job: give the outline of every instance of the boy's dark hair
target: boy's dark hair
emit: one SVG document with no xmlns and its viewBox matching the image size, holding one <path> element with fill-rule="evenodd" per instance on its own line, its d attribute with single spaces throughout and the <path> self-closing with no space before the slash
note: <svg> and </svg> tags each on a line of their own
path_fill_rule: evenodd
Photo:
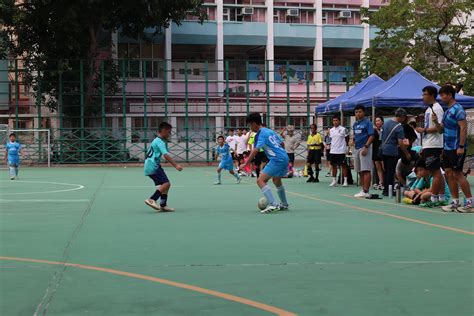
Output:
<svg viewBox="0 0 474 316">
<path fill-rule="evenodd" d="M 220 135 L 216 138 L 219 139 L 221 139 L 222 137 L 223 141 L 225 139 L 224 136 Z"/>
<path fill-rule="evenodd" d="M 235 129 L 231 128 L 227 131 L 232 132 L 234 132 L 234 130 Z"/>
<path fill-rule="evenodd" d="M 335 119 L 340 120 L 340 117 L 337 115 L 335 115 L 335 117 L 334 115 L 332 119 Z"/>
<path fill-rule="evenodd" d="M 11 133 L 10 132 L 9 137 L 13 136 L 16 137 L 16 134 L 15 133 Z"/>
<path fill-rule="evenodd" d="M 439 89 L 439 94 L 451 94 L 452 97 L 455 98 L 455 94 L 456 92 L 453 86 L 451 85 L 445 85 Z"/>
<path fill-rule="evenodd" d="M 426 164 L 425 160 L 420 158 L 420 159 L 417 160 L 415 164 L 415 171 L 418 168 L 422 168 L 426 169 Z"/>
<path fill-rule="evenodd" d="M 262 125 L 262 119 L 260 114 L 258 113 L 249 113 L 246 119 L 246 123 L 248 124 L 252 123 L 256 123 L 258 125 Z"/>
<path fill-rule="evenodd" d="M 384 122 L 384 118 L 381 116 L 376 116 L 376 120 L 378 118 L 383 122 Z"/>
<path fill-rule="evenodd" d="M 172 129 L 172 125 L 167 122 L 163 122 L 159 124 L 158 131 L 161 132 L 161 131 L 167 129 L 165 130 L 170 130 Z"/>
<path fill-rule="evenodd" d="M 310 124 L 310 128 L 315 127 L 313 128 L 317 129 L 317 125 L 315 123 L 311 123 L 313 124 Z"/>
<path fill-rule="evenodd" d="M 438 92 L 436 87 L 432 86 L 425 86 L 422 90 L 422 92 L 427 92 L 429 95 L 434 97 L 435 99 L 438 95 Z"/>
<path fill-rule="evenodd" d="M 362 110 L 365 114 L 366 108 L 365 110 L 365 106 L 361 105 L 357 105 L 354 109 L 354 112 L 358 110 Z"/>
</svg>

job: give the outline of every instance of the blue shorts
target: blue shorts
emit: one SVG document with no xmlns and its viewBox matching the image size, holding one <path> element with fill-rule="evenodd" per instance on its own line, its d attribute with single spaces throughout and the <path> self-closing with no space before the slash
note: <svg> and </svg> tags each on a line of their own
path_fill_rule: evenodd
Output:
<svg viewBox="0 0 474 316">
<path fill-rule="evenodd" d="M 233 165 L 233 161 L 231 160 L 227 161 L 221 161 L 219 165 L 219 168 L 230 171 L 232 171 L 234 167 Z"/>
<path fill-rule="evenodd" d="M 154 174 L 148 176 L 154 181 L 154 184 L 158 186 L 159 185 L 170 182 L 167 176 L 161 166 L 160 167 L 159 165 Z"/>
<path fill-rule="evenodd" d="M 9 167 L 13 167 L 15 168 L 19 167 L 20 164 L 19 161 L 10 161 L 9 159 L 8 163 Z"/>
<path fill-rule="evenodd" d="M 282 161 L 275 161 L 271 159 L 270 160 L 264 168 L 262 172 L 272 177 L 283 177 L 287 176 L 288 170 L 288 165 L 289 161 L 288 160 Z"/>
</svg>

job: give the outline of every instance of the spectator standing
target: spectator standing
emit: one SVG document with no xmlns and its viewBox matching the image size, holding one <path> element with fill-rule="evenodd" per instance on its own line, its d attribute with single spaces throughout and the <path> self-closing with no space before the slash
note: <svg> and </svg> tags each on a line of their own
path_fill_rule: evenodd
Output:
<svg viewBox="0 0 474 316">
<path fill-rule="evenodd" d="M 374 130 L 372 122 L 365 117 L 365 107 L 361 105 L 355 106 L 355 113 L 356 121 L 353 126 L 355 150 L 353 154 L 354 158 L 355 171 L 359 173 L 360 177 L 360 182 L 362 190 L 358 193 L 353 196 L 360 198 L 365 198 L 369 197 L 369 193 L 371 182 L 371 172 L 373 168 L 372 155 L 372 144 L 374 137 Z"/>
<path fill-rule="evenodd" d="M 444 114 L 442 122 L 444 140 L 443 163 L 446 173 L 448 183 L 452 197 L 452 202 L 448 205 L 443 207 L 443 211 L 450 212 L 459 212 L 468 213 L 472 211 L 472 197 L 469 183 L 462 172 L 464 162 L 466 154 L 467 138 L 467 127 L 466 114 L 463 108 L 455 99 L 455 89 L 451 86 L 444 86 L 439 90 L 440 100 L 449 107 Z M 461 207 L 459 199 L 459 186 L 466 197 L 465 205 Z M 438 118 L 434 116 L 433 120 Z"/>
<path fill-rule="evenodd" d="M 332 171 L 332 175 L 333 179 L 329 187 L 333 187 L 337 185 L 337 172 L 339 166 L 342 170 L 343 186 L 346 187 L 348 186 L 348 169 L 346 163 L 346 154 L 348 151 L 348 144 L 349 136 L 348 132 L 346 128 L 340 125 L 341 123 L 339 116 L 334 116 L 332 122 L 334 126 L 330 129 L 331 145 L 330 154 Z"/>
<path fill-rule="evenodd" d="M 396 167 L 399 157 L 399 147 L 406 159 L 412 160 L 407 150 L 404 141 L 405 136 L 402 124 L 405 124 L 407 120 L 407 113 L 404 109 L 400 108 L 396 110 L 394 119 L 388 120 L 384 123 L 380 148 L 383 159 L 384 169 L 384 183 L 383 196 L 389 196 L 389 186 L 393 186 L 395 177 Z"/>
</svg>

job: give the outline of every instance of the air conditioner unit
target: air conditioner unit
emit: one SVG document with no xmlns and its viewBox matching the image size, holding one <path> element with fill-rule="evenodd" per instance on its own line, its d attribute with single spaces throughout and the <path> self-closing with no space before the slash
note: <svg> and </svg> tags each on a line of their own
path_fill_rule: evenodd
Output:
<svg viewBox="0 0 474 316">
<path fill-rule="evenodd" d="M 252 7 L 243 7 L 242 9 L 241 7 L 241 11 L 240 14 L 243 15 L 253 15 L 254 13 L 254 8 Z"/>
<path fill-rule="evenodd" d="M 299 9 L 287 9 L 286 14 L 287 16 L 294 17 L 298 17 L 299 15 Z"/>
<path fill-rule="evenodd" d="M 346 10 L 344 11 L 340 11 L 338 14 L 338 18 L 341 19 L 345 19 L 353 17 L 352 16 L 352 12 L 350 11 Z"/>
</svg>

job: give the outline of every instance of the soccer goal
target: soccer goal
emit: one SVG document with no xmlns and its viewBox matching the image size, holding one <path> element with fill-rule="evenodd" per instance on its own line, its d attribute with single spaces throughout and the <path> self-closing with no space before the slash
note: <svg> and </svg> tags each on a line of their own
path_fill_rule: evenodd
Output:
<svg viewBox="0 0 474 316">
<path fill-rule="evenodd" d="M 9 136 L 11 133 L 15 133 L 17 142 L 19 142 L 22 147 L 20 156 L 22 165 L 37 166 L 44 166 L 51 167 L 51 135 L 49 129 L 9 129 L 4 126 L 0 126 L 0 137 L 3 149 L 1 155 L 3 160 L 5 153 L 5 145 L 9 140 Z M 5 168 L 6 167 L 3 163 L 1 167 Z"/>
</svg>

